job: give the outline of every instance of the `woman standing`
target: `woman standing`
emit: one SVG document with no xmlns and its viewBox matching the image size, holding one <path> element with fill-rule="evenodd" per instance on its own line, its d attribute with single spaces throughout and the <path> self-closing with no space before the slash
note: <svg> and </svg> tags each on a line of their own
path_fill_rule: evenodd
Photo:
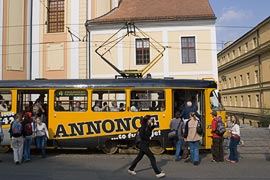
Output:
<svg viewBox="0 0 270 180">
<path fill-rule="evenodd" d="M 231 130 L 230 128 L 229 132 L 231 135 L 229 147 L 230 151 L 230 154 L 228 158 L 226 159 L 228 162 L 235 163 L 239 161 L 238 157 L 237 146 L 239 144 L 240 140 L 240 124 L 239 120 L 236 115 L 232 115 L 231 117 L 232 125 Z"/>
<path fill-rule="evenodd" d="M 181 158 L 180 154 L 182 147 L 183 135 L 184 127 L 184 123 L 182 119 L 180 119 L 180 112 L 178 111 L 176 111 L 175 116 L 171 121 L 170 124 L 170 129 L 173 130 L 177 130 L 177 138 L 172 140 L 174 144 L 176 149 L 175 154 L 175 161 L 179 161 Z"/>
<path fill-rule="evenodd" d="M 141 140 L 140 145 L 140 150 L 137 156 L 132 163 L 128 170 L 128 173 L 134 175 L 137 173 L 134 170 L 137 164 L 143 157 L 146 154 L 150 161 L 153 169 L 155 171 L 157 179 L 165 176 L 165 173 L 159 170 L 156 164 L 156 160 L 153 154 L 150 150 L 149 148 L 150 140 L 152 133 L 152 131 L 155 127 L 154 123 L 153 123 L 150 115 L 147 115 L 141 119 L 141 126 L 139 130 L 139 135 Z"/>
<path fill-rule="evenodd" d="M 187 122 L 185 128 L 184 135 L 184 139 L 188 144 L 190 148 L 190 155 L 191 161 L 194 165 L 198 165 L 199 163 L 199 148 L 200 142 L 202 138 L 201 135 L 198 134 L 197 131 L 198 120 L 197 120 L 194 112 L 190 112 L 190 118 Z"/>
<path fill-rule="evenodd" d="M 41 117 L 37 117 L 36 120 L 37 124 L 36 125 L 35 131 L 36 129 L 36 144 L 38 149 L 41 149 L 41 153 L 43 159 L 44 158 L 46 157 L 45 149 L 46 143 L 47 138 L 49 138 L 48 130 L 47 129 L 46 124 L 42 122 Z"/>
<path fill-rule="evenodd" d="M 24 141 L 23 134 L 24 130 L 21 121 L 22 119 L 20 114 L 16 114 L 15 119 L 11 124 L 10 127 L 9 134 L 10 132 L 11 143 L 13 150 L 14 160 L 15 164 L 19 165 L 22 161 L 23 155 L 23 149 Z"/>
<path fill-rule="evenodd" d="M 25 162 L 29 162 L 30 160 L 31 147 L 32 139 L 33 128 L 32 127 L 32 121 L 30 116 L 28 115 L 30 114 L 25 113 L 23 117 L 24 121 L 23 120 L 24 124 L 24 138 L 25 136 L 24 146 L 23 157 Z"/>
</svg>

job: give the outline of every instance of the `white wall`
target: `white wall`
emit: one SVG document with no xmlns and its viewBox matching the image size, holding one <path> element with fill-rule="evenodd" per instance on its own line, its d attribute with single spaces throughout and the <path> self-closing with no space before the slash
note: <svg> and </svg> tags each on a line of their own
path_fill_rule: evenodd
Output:
<svg viewBox="0 0 270 180">
<path fill-rule="evenodd" d="M 33 42 L 32 51 L 32 79 L 39 78 L 41 77 L 40 58 L 40 36 L 40 24 L 44 23 L 45 22 L 40 22 L 40 18 L 41 14 L 40 9 L 41 6 L 40 1 L 33 0 L 33 10 L 32 25 L 33 23 L 32 30 L 32 44 Z M 30 9 L 28 12 L 30 13 Z"/>
<path fill-rule="evenodd" d="M 70 77 L 68 77 L 72 79 L 75 78 L 79 78 L 79 43 L 76 38 L 73 40 L 78 42 L 71 42 L 70 49 Z M 69 26 L 72 32 L 76 34 L 80 33 L 79 32 L 79 25 L 78 27 L 79 19 L 79 2 L 81 1 L 75 0 L 70 0 L 70 26 Z"/>
</svg>

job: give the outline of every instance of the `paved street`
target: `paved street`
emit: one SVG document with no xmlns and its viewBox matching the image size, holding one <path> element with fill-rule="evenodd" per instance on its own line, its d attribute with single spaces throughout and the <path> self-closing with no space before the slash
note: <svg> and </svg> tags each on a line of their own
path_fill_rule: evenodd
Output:
<svg viewBox="0 0 270 180">
<path fill-rule="evenodd" d="M 13 180 L 18 179 L 22 180 L 26 179 L 37 180 L 75 180 L 85 179 L 98 180 L 108 180 L 131 179 L 151 179 L 155 178 L 153 170 L 150 167 L 150 163 L 146 157 L 141 161 L 136 169 L 138 175 L 132 176 L 127 173 L 127 168 L 136 155 L 134 154 L 129 155 L 125 154 L 107 155 L 97 152 L 90 154 L 76 151 L 69 153 L 66 151 L 50 152 L 46 159 L 41 159 L 38 154 L 33 155 L 31 162 L 19 165 L 15 165 L 12 160 L 12 152 L 5 154 L 1 154 L 3 161 L 0 165 L 0 180 Z M 270 155 L 258 154 L 245 154 L 241 155 L 239 164 L 232 164 L 227 162 L 221 163 L 214 163 L 210 162 L 211 158 L 210 154 L 201 154 L 202 160 L 200 166 L 195 166 L 189 163 L 182 161 L 177 162 L 173 161 L 173 155 L 166 154 L 164 155 L 156 156 L 157 158 L 158 166 L 162 168 L 167 175 L 165 179 L 180 179 L 184 180 L 197 179 L 201 180 L 212 179 L 228 179 L 232 180 L 249 179 L 258 179 L 262 180 L 270 179 L 269 166 L 270 168 Z"/>
<path fill-rule="evenodd" d="M 136 154 L 124 154 L 106 155 L 99 151 L 75 150 L 48 150 L 48 155 L 46 159 L 41 159 L 40 155 L 34 151 L 32 157 L 32 161 L 28 163 L 24 163 L 16 166 L 13 162 L 13 156 L 12 151 L 0 155 L 3 161 L 0 165 L 0 180 L 27 180 L 74 180 L 88 179 L 95 180 L 144 179 L 155 179 L 154 173 L 150 166 L 149 160 L 145 157 L 138 165 L 136 169 L 138 175 L 132 176 L 127 173 L 127 169 L 133 159 L 135 158 Z M 246 127 L 241 129 L 241 133 L 244 144 L 240 145 L 238 149 L 240 153 L 240 162 L 236 164 L 232 164 L 227 162 L 221 163 L 211 163 L 211 154 L 207 153 L 201 153 L 201 165 L 195 166 L 182 160 L 178 162 L 173 161 L 174 157 L 172 153 L 156 156 L 158 164 L 166 173 L 166 179 L 197 180 L 202 180 L 206 179 L 219 180 L 227 179 L 232 180 L 263 180 L 270 179 L 269 166 L 270 168 L 270 130 L 267 128 L 258 128 Z M 228 140 L 224 140 L 225 153 L 228 153 Z"/>
</svg>

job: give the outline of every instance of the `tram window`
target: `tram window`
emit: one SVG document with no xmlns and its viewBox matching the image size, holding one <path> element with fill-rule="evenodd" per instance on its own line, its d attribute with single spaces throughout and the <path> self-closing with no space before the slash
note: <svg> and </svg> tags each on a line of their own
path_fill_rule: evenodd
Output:
<svg viewBox="0 0 270 180">
<path fill-rule="evenodd" d="M 11 93 L 10 91 L 0 91 L 0 112 L 4 112 L 12 110 L 11 109 L 11 96 L 12 98 Z"/>
<path fill-rule="evenodd" d="M 165 94 L 163 90 L 137 90 L 131 92 L 131 103 L 130 101 L 131 107 L 131 111 L 164 111 L 165 109 Z"/>
<path fill-rule="evenodd" d="M 99 111 L 110 112 L 108 111 L 114 112 L 121 111 L 125 111 L 126 98 L 126 94 L 124 90 L 94 90 L 92 94 L 92 110 L 95 111 Z"/>
<path fill-rule="evenodd" d="M 55 100 L 54 98 L 55 106 L 55 111 L 75 111 L 80 112 L 87 111 L 88 107 L 87 108 L 88 98 L 88 94 L 86 90 L 59 90 L 55 91 Z"/>
<path fill-rule="evenodd" d="M 221 96 L 219 92 L 215 90 L 213 90 L 210 95 L 210 99 L 211 107 L 213 110 L 223 110 L 223 107 L 221 103 Z"/>
</svg>

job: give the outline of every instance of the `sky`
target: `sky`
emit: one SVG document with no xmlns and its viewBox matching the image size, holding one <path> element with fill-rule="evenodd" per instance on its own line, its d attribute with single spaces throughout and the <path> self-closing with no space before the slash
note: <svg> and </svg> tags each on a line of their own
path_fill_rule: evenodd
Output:
<svg viewBox="0 0 270 180">
<path fill-rule="evenodd" d="M 209 0 L 212 8 L 217 18 L 216 22 L 217 42 L 217 50 L 220 51 L 224 47 L 224 43 L 231 41 L 235 41 L 247 32 L 253 28 L 268 17 L 270 16 L 270 9 L 269 11 L 270 4 L 270 0 Z"/>
</svg>

